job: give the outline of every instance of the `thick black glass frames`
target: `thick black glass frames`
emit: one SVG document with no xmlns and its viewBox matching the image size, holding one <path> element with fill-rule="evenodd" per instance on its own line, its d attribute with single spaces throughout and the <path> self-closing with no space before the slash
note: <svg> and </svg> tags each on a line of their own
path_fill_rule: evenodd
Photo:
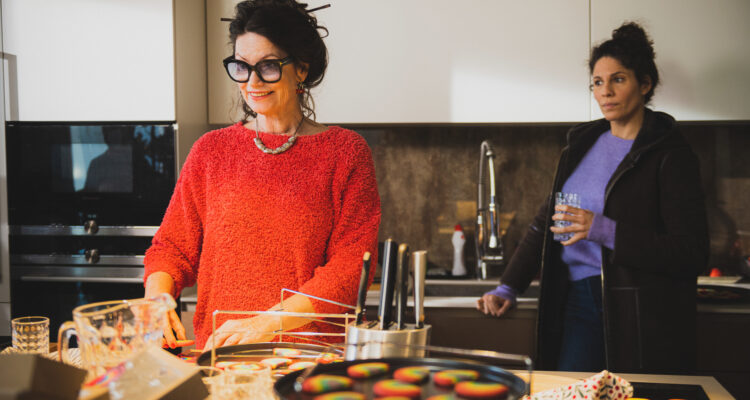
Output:
<svg viewBox="0 0 750 400">
<path fill-rule="evenodd" d="M 273 83 L 277 82 L 281 79 L 283 66 L 292 62 L 292 57 L 287 57 L 281 60 L 275 59 L 263 60 L 257 63 L 253 66 L 243 61 L 235 59 L 234 56 L 229 56 L 222 61 L 229 76 L 233 81 L 241 83 L 248 82 L 252 71 L 255 71 L 261 81 L 268 83 Z"/>
</svg>

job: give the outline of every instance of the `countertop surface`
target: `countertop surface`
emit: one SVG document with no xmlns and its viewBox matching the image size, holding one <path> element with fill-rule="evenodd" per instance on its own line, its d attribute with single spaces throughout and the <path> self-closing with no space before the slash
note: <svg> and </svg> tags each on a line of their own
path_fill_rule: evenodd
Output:
<svg viewBox="0 0 750 400">
<path fill-rule="evenodd" d="M 476 307 L 477 296 L 466 297 L 462 296 L 426 296 L 424 302 L 425 308 L 465 308 L 472 309 Z M 750 314 L 750 302 L 698 302 L 697 311 L 702 313 Z M 750 283 L 732 283 L 730 279 L 717 279 L 705 277 L 701 277 L 698 283 L 741 288 L 750 290 Z M 427 280 L 425 284 L 456 285 L 487 285 L 488 281 L 466 280 Z M 529 297 L 519 297 L 517 307 L 520 310 L 537 308 L 537 298 Z M 372 288 L 367 293 L 366 306 L 379 306 L 379 291 Z M 197 295 L 193 293 L 187 293 L 180 298 L 183 303 L 196 303 Z M 414 303 L 409 298 L 409 307 Z"/>
<path fill-rule="evenodd" d="M 734 398 L 716 379 L 710 376 L 657 375 L 645 374 L 615 374 L 630 382 L 660 383 L 692 385 L 700 385 L 711 400 L 730 400 Z M 551 389 L 557 387 L 574 383 L 579 380 L 590 377 L 596 373 L 576 372 L 546 371 L 534 371 L 532 377 L 532 394 Z M 510 370 L 525 380 L 528 375 L 527 371 L 522 370 Z"/>
</svg>

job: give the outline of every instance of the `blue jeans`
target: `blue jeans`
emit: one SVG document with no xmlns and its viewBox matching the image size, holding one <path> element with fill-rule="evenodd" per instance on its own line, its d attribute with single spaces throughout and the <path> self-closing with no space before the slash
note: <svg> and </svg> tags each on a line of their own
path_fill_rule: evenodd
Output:
<svg viewBox="0 0 750 400">
<path fill-rule="evenodd" d="M 561 351 L 558 363 L 558 370 L 568 371 L 598 372 L 606 368 L 602 312 L 602 294 L 601 279 L 598 275 L 577 281 L 570 281 L 566 303 Z"/>
</svg>

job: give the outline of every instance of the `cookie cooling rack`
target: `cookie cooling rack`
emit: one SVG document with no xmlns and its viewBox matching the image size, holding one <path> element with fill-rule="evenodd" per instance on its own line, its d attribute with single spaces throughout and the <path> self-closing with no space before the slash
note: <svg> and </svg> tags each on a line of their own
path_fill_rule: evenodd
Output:
<svg viewBox="0 0 750 400">
<path fill-rule="evenodd" d="M 284 343 L 285 347 L 298 347 L 304 352 L 318 352 L 322 354 L 329 353 L 339 356 L 343 356 L 343 344 L 348 329 L 355 320 L 355 315 L 351 313 L 305 313 L 284 311 L 284 300 L 287 295 L 295 294 L 342 307 L 348 310 L 355 310 L 354 306 L 315 296 L 284 288 L 281 293 L 280 309 L 263 311 L 239 311 L 217 310 L 212 313 L 212 337 L 215 341 L 215 333 L 218 327 L 218 316 L 225 315 L 237 316 L 242 315 L 250 317 L 260 315 L 267 315 L 279 317 L 279 327 L 272 331 L 254 331 L 255 333 L 276 335 L 274 342 L 266 344 L 269 350 L 276 344 Z M 214 343 L 211 347 L 210 365 L 215 366 L 216 362 L 222 359 L 233 360 L 253 359 L 257 358 L 257 346 L 240 345 L 221 347 L 218 352 Z M 336 333 L 305 331 L 291 331 L 285 328 L 281 317 L 293 317 L 306 319 L 310 321 L 342 328 L 344 329 L 344 333 Z M 333 344 L 320 339 L 327 338 L 341 338 L 340 344 Z M 303 342 L 297 346 L 293 343 L 285 343 L 285 338 Z"/>
</svg>

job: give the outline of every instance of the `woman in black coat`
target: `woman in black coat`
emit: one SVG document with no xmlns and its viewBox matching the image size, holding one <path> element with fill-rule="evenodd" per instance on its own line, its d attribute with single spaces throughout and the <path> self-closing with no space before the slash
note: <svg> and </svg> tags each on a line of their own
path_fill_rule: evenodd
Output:
<svg viewBox="0 0 750 400">
<path fill-rule="evenodd" d="M 551 193 L 576 189 L 595 193 L 593 201 L 579 207 L 555 206 L 552 194 L 532 223 L 501 278 L 501 285 L 478 300 L 477 307 L 486 314 L 500 316 L 515 303 L 515 293 L 521 293 L 541 271 L 538 320 L 537 369 L 598 371 L 604 368 L 619 372 L 667 373 L 691 373 L 695 367 L 696 277 L 706 266 L 709 254 L 709 244 L 706 211 L 700 183 L 698 160 L 681 134 L 672 116 L 645 108 L 659 82 L 651 41 L 641 27 L 629 22 L 613 32 L 613 37 L 593 49 L 589 64 L 592 77 L 592 90 L 605 118 L 576 126 L 570 130 L 557 169 Z M 553 233 L 570 233 L 573 237 L 561 242 L 553 241 Z M 569 221 L 571 225 L 561 228 L 552 226 L 554 220 Z"/>
</svg>

